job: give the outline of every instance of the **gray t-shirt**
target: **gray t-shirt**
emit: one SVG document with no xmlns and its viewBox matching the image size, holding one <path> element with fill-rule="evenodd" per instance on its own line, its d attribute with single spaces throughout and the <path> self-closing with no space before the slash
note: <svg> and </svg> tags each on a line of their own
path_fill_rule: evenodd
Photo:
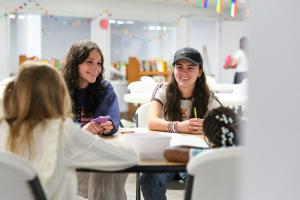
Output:
<svg viewBox="0 0 300 200">
<path fill-rule="evenodd" d="M 160 83 L 154 90 L 152 96 L 151 101 L 156 101 L 160 103 L 164 108 L 166 104 L 166 90 L 168 86 L 168 83 Z M 182 119 L 183 121 L 189 119 L 190 119 L 191 113 L 192 99 L 181 99 L 181 113 Z M 221 106 L 220 102 L 219 101 L 216 96 L 213 95 L 213 92 L 212 95 L 210 97 L 208 104 L 208 110 Z M 161 117 L 163 119 L 165 119 L 163 115 L 163 113 Z"/>
</svg>

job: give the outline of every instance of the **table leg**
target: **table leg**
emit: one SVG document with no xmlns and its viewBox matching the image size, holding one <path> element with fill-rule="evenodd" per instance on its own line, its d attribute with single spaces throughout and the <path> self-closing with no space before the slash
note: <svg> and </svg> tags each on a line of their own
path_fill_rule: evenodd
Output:
<svg viewBox="0 0 300 200">
<path fill-rule="evenodd" d="M 140 200 L 140 174 L 138 171 L 136 174 L 136 200 Z"/>
</svg>

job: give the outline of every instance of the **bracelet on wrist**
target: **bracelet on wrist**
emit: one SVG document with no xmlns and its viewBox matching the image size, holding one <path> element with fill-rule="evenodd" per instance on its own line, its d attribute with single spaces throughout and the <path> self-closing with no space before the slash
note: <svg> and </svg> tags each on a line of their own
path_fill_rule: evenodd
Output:
<svg viewBox="0 0 300 200">
<path fill-rule="evenodd" d="M 173 124 L 174 128 L 174 132 L 179 132 L 177 125 L 178 125 L 179 121 L 174 122 L 174 126 Z"/>
<path fill-rule="evenodd" d="M 168 132 L 174 132 L 172 133 L 178 132 L 177 126 L 178 122 L 178 121 L 172 121 L 168 123 L 167 128 Z"/>
<path fill-rule="evenodd" d="M 169 122 L 167 128 L 168 132 L 172 132 L 172 130 L 173 122 Z"/>
</svg>

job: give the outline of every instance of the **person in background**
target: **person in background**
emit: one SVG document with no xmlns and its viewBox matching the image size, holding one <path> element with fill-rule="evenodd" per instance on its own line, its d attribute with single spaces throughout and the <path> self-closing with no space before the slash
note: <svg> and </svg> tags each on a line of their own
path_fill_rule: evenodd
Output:
<svg viewBox="0 0 300 200">
<path fill-rule="evenodd" d="M 118 146 L 106 142 L 101 138 L 96 135 L 83 129 L 70 118 L 72 116 L 71 103 L 67 88 L 63 78 L 55 68 L 46 64 L 35 63 L 28 67 L 21 70 L 14 81 L 10 82 L 6 88 L 4 94 L 4 116 L 0 121 L 0 149 L 14 153 L 22 157 L 31 163 L 37 172 L 46 194 L 48 200 L 72 200 L 77 199 L 77 185 L 76 168 L 87 168 L 110 171 L 123 169 L 137 164 L 137 156 L 134 150 L 128 147 Z"/>
<path fill-rule="evenodd" d="M 203 122 L 203 128 L 204 134 L 208 144 L 209 144 L 210 148 L 214 148 L 234 146 L 239 144 L 239 137 L 241 125 L 241 121 L 236 113 L 232 109 L 222 106 L 209 111 L 206 115 Z M 165 150 L 164 155 L 167 161 L 186 163 L 193 157 L 206 150 L 198 148 L 178 147 L 170 147 Z"/>
<path fill-rule="evenodd" d="M 65 80 L 72 100 L 74 120 L 75 122 L 80 123 L 83 129 L 102 136 L 110 136 L 116 133 L 120 125 L 119 106 L 117 97 L 111 84 L 106 80 L 104 80 L 104 58 L 100 49 L 96 43 L 88 40 L 84 40 L 74 43 L 67 54 L 65 64 L 62 70 L 63 76 Z M 92 173 L 78 173 L 79 183 L 79 194 L 84 197 L 87 197 L 91 200 L 108 200 L 121 200 L 126 199 L 125 185 L 127 174 Z M 110 120 L 100 124 L 91 120 L 99 116 L 109 116 Z"/>
<path fill-rule="evenodd" d="M 249 63 L 247 55 L 248 39 L 245 37 L 241 37 L 239 43 L 239 50 L 236 51 L 233 57 L 229 56 L 226 58 L 224 66 L 225 69 L 236 69 L 236 71 L 234 77 L 234 84 L 242 83 L 243 79 L 247 78 L 248 69 L 249 67 Z"/>
<path fill-rule="evenodd" d="M 203 117 L 208 111 L 221 105 L 218 100 L 209 89 L 206 82 L 206 77 L 203 71 L 203 63 L 201 54 L 195 49 L 188 47 L 176 51 L 173 62 L 174 69 L 169 83 L 162 83 L 157 86 L 153 93 L 148 116 L 148 126 L 149 130 L 172 132 L 195 134 L 203 134 Z M 142 174 L 140 179 L 142 192 L 145 200 L 156 200 L 166 199 L 166 183 L 179 176 L 180 179 L 185 180 L 186 176 L 186 173 L 152 173 L 150 174 Z"/>
</svg>

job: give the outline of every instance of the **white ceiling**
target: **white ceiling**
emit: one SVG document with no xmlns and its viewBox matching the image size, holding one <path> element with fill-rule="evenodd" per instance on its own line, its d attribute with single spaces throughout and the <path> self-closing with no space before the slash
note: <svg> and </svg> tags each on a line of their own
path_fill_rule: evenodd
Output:
<svg viewBox="0 0 300 200">
<path fill-rule="evenodd" d="M 192 6 L 196 7 L 197 5 L 199 8 L 201 0 L 130 0 L 128 1 L 145 2 L 155 3 L 166 4 L 172 4 L 179 5 Z M 239 0 L 238 2 L 239 6 L 244 7 L 248 0 Z M 215 7 L 215 0 L 208 0 L 208 3 L 209 7 Z M 229 8 L 231 0 L 224 0 L 224 6 Z M 213 4 L 213 6 L 209 6 L 212 4 Z"/>
<path fill-rule="evenodd" d="M 200 6 L 200 4 L 201 0 L 122 0 L 120 1 L 137 2 L 147 2 L 152 3 L 167 4 L 191 6 Z M 19 0 L 0 0 L 0 5 L 1 3 L 8 4 L 19 4 L 23 2 Z M 238 4 L 241 6 L 243 6 L 245 4 L 247 4 L 248 0 L 238 0 Z M 224 0 L 224 4 L 226 7 L 230 5 L 231 0 Z M 208 5 L 215 5 L 215 0 L 208 0 Z M 35 2 L 39 2 L 42 3 L 48 0 L 38 0 Z M 97 0 L 100 2 L 111 1 L 109 0 Z M 60 0 L 63 1 L 69 1 L 67 0 Z M 26 2 L 26 0 L 23 1 Z M 213 7 L 215 6 L 211 6 Z"/>
<path fill-rule="evenodd" d="M 31 0 L 31 2 L 38 2 L 43 8 L 47 8 L 53 15 L 58 15 L 90 17 L 94 17 L 96 13 L 103 12 L 103 8 L 105 8 L 115 15 L 113 16 L 121 19 L 125 18 L 134 19 L 138 18 L 145 20 L 173 21 L 180 16 L 192 16 L 194 17 L 220 18 L 232 20 L 236 20 L 244 17 L 244 12 L 239 12 L 248 6 L 247 5 L 246 0 L 238 0 L 238 13 L 242 13 L 239 17 L 231 19 L 229 9 L 231 0 L 224 0 L 223 14 L 220 17 L 215 11 L 215 4 L 216 0 L 208 0 L 208 9 L 200 9 L 201 5 L 200 4 L 201 0 L 75 0 Z M 0 0 L 0 13 L 7 11 L 11 12 L 23 4 L 21 0 Z M 29 3 L 26 8 L 21 10 L 20 13 L 24 13 L 28 12 L 35 13 L 42 13 L 44 9 L 41 9 L 33 3 Z M 22 0 L 25 2 L 30 0 Z M 84 2 L 84 9 L 82 3 L 82 2 Z"/>
</svg>

